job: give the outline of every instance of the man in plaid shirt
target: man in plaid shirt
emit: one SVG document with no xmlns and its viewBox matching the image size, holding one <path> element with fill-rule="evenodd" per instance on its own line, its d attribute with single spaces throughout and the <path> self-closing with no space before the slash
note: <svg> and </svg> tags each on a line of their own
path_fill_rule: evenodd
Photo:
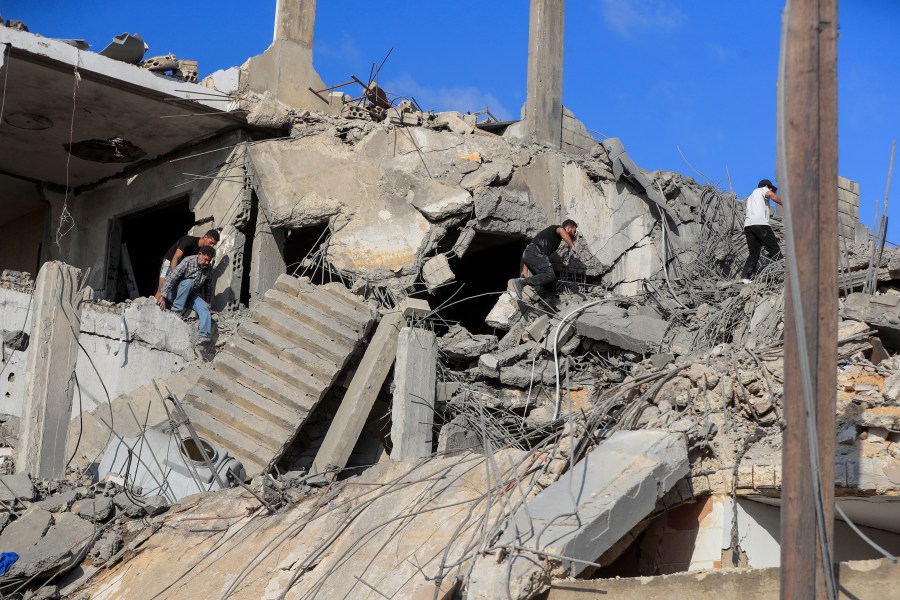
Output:
<svg viewBox="0 0 900 600">
<path fill-rule="evenodd" d="M 166 277 L 161 293 L 173 312 L 182 313 L 186 308 L 192 309 L 197 313 L 199 320 L 200 335 L 199 342 L 207 345 L 211 340 L 212 321 L 209 306 L 212 299 L 212 279 L 211 264 L 215 254 L 215 249 L 210 246 L 199 247 L 198 254 L 183 259 L 173 271 Z"/>
</svg>

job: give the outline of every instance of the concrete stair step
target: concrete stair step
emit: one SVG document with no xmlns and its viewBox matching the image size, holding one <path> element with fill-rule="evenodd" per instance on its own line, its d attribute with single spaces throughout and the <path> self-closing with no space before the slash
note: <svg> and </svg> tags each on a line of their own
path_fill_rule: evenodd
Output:
<svg viewBox="0 0 900 600">
<path fill-rule="evenodd" d="M 269 464 L 258 458 L 272 456 L 273 451 L 263 446 L 258 441 L 227 425 L 189 404 L 185 409 L 198 435 L 224 448 L 243 463 L 247 473 L 252 476 L 263 472 Z"/>
<path fill-rule="evenodd" d="M 348 326 L 359 331 L 364 331 L 370 324 L 374 316 L 371 309 L 366 305 L 359 302 L 352 303 L 344 298 L 336 296 L 311 284 L 305 279 L 299 279 L 288 276 L 281 276 L 276 282 L 274 289 L 278 290 L 297 297 L 321 310 L 327 310 L 332 317 L 342 321 Z"/>
<path fill-rule="evenodd" d="M 301 407 L 314 405 L 323 395 L 324 391 L 317 397 L 311 397 L 282 383 L 278 380 L 246 363 L 226 351 L 219 354 L 213 364 L 215 370 L 266 397 L 280 403 Z"/>
<path fill-rule="evenodd" d="M 249 412 L 240 406 L 224 399 L 217 394 L 196 386 L 186 395 L 186 402 L 220 422 L 225 424 L 246 436 L 257 441 L 273 453 L 277 453 L 286 439 L 290 439 L 293 434 L 293 429 L 280 427 L 271 422 L 262 420 L 259 416 Z"/>
<path fill-rule="evenodd" d="M 334 319 L 331 314 L 319 310 L 302 299 L 283 292 L 279 290 L 270 289 L 264 295 L 264 303 L 283 312 L 289 317 L 306 323 L 329 338 L 346 343 L 353 343 L 359 336 L 359 332 Z"/>
<path fill-rule="evenodd" d="M 292 319 L 276 309 L 261 301 L 253 311 L 250 316 L 264 327 L 293 342 L 298 346 L 337 364 L 342 364 L 343 358 L 352 348 L 345 343 L 341 343 L 333 339 L 329 339 L 320 332 L 311 327 L 306 323 Z"/>
<path fill-rule="evenodd" d="M 271 422 L 285 429 L 291 430 L 308 415 L 308 407 L 283 404 L 270 399 L 235 381 L 229 379 L 214 370 L 211 370 L 202 377 L 197 386 L 212 392 L 267 421 Z"/>
<path fill-rule="evenodd" d="M 328 387 L 329 381 L 325 380 L 325 376 L 311 371 L 299 364 L 286 361 L 272 354 L 250 342 L 234 335 L 228 343 L 227 350 L 262 372 L 269 373 L 276 377 L 286 385 L 294 387 L 311 396 L 316 396 L 324 389 Z"/>
<path fill-rule="evenodd" d="M 293 342 L 252 321 L 248 320 L 241 324 L 237 332 L 238 336 L 254 344 L 268 352 L 281 358 L 305 365 L 308 370 L 313 370 L 320 373 L 330 373 L 338 370 L 339 365 L 334 362 L 307 350 L 300 348 Z"/>
</svg>

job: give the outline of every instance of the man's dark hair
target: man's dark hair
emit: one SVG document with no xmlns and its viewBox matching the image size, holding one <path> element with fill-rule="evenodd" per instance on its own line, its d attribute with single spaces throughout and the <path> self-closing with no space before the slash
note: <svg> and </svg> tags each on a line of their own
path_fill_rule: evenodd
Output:
<svg viewBox="0 0 900 600">
<path fill-rule="evenodd" d="M 220 235 L 219 231 L 215 229 L 210 229 L 212 230 L 207 231 L 204 237 L 208 237 L 214 240 L 218 243 L 220 240 Z"/>
<path fill-rule="evenodd" d="M 205 246 L 198 249 L 198 254 L 209 256 L 211 258 L 215 258 L 216 252 L 214 248 L 210 246 Z"/>
<path fill-rule="evenodd" d="M 566 219 L 561 225 L 561 227 L 564 228 L 568 226 L 578 227 L 578 225 L 575 221 L 571 219 Z"/>
</svg>

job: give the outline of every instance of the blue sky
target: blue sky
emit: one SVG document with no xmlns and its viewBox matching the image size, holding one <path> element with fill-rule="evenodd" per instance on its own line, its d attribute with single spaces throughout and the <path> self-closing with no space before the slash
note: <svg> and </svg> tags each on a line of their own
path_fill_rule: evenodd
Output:
<svg viewBox="0 0 900 600">
<path fill-rule="evenodd" d="M 639 167 L 679 171 L 699 179 L 694 167 L 727 191 L 727 165 L 736 194 L 746 197 L 759 179 L 775 177 L 775 96 L 782 0 L 567 0 L 563 101 L 588 127 L 602 135 L 620 137 Z M 381 72 L 380 82 L 389 91 L 415 97 L 424 108 L 476 111 L 487 106 L 497 117 L 516 118 L 524 101 L 528 36 L 528 0 L 422 2 L 394 0 L 388 4 L 318 0 L 314 63 L 326 84 L 344 82 L 353 74 L 365 80 L 373 62 L 379 63 L 392 46 L 394 50 Z M 50 37 L 84 38 L 98 51 L 117 33 L 140 33 L 151 47 L 148 56 L 170 53 L 199 61 L 201 76 L 242 62 L 265 49 L 272 38 L 275 0 L 195 0 L 157 9 L 152 3 L 123 0 L 0 0 L 0 15 L 25 21 L 32 31 Z M 896 0 L 846 0 L 839 3 L 839 173 L 861 183 L 861 220 L 871 227 L 876 203 L 884 199 L 891 142 L 900 136 L 900 3 Z M 900 242 L 900 200 L 889 201 L 889 240 Z M 892 197 L 900 191 L 900 182 L 894 181 Z"/>
</svg>

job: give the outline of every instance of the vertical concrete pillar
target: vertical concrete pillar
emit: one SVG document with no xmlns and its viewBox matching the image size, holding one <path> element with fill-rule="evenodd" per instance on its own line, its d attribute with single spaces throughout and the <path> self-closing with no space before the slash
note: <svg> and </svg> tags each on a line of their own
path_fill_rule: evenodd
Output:
<svg viewBox="0 0 900 600">
<path fill-rule="evenodd" d="M 392 460 L 402 460 L 423 458 L 431 455 L 436 382 L 437 345 L 434 331 L 405 327 L 399 332 L 394 370 L 394 391 L 391 412 L 391 438 L 393 446 L 390 456 Z"/>
<path fill-rule="evenodd" d="M 273 41 L 286 40 L 295 42 L 306 48 L 312 48 L 315 21 L 316 5 L 316 0 L 277 0 L 274 36 Z"/>
<path fill-rule="evenodd" d="M 531 140 L 548 144 L 557 148 L 561 147 L 563 110 L 562 99 L 564 32 L 564 0 L 531 0 L 530 8 L 528 66 L 527 70 L 527 91 L 525 117 L 526 135 Z"/>
<path fill-rule="evenodd" d="M 61 262 L 45 262 L 38 275 L 33 300 L 33 312 L 31 336 L 26 358 L 25 391 L 17 465 L 18 472 L 27 472 L 34 478 L 61 479 L 65 474 L 66 452 L 66 436 L 71 415 L 75 368 L 80 330 L 81 296 L 79 289 L 80 270 Z"/>
</svg>

